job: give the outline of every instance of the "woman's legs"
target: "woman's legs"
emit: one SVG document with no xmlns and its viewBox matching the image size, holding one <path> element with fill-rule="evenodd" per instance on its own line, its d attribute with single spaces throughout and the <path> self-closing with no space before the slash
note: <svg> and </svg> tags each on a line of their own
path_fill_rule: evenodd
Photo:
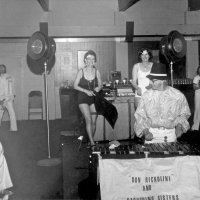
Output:
<svg viewBox="0 0 200 200">
<path fill-rule="evenodd" d="M 95 144 L 93 138 L 93 131 L 92 122 L 92 118 L 90 108 L 88 104 L 79 104 L 79 108 L 84 117 L 86 125 L 86 129 L 91 145 L 94 145 Z"/>
<path fill-rule="evenodd" d="M 90 110 L 92 114 L 92 136 L 94 137 L 96 129 L 96 123 L 98 115 L 97 116 L 96 110 L 94 104 L 90 105 Z"/>
</svg>

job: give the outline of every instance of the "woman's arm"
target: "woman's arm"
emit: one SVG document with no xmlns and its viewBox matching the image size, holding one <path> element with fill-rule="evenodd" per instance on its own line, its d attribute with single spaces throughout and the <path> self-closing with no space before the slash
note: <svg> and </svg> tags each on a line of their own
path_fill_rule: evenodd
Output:
<svg viewBox="0 0 200 200">
<path fill-rule="evenodd" d="M 200 89 L 200 81 L 198 77 L 199 76 L 195 76 L 193 80 L 193 89 L 196 90 Z"/>
<path fill-rule="evenodd" d="M 101 76 L 99 70 L 97 70 L 97 75 L 98 85 L 99 86 L 94 89 L 97 93 L 98 92 L 100 91 L 102 87 L 102 83 Z"/>
<path fill-rule="evenodd" d="M 73 84 L 75 90 L 81 91 L 82 92 L 86 92 L 86 89 L 83 88 L 79 86 L 79 83 L 82 76 L 82 70 L 78 70 L 80 71 L 78 72 L 74 82 L 74 86 Z"/>
<path fill-rule="evenodd" d="M 193 89 L 196 90 L 200 89 L 199 84 L 193 83 Z"/>
<path fill-rule="evenodd" d="M 137 84 L 138 74 L 138 64 L 136 64 L 133 66 L 132 75 L 133 80 L 132 83 L 133 87 L 137 90 L 139 88 Z"/>
<path fill-rule="evenodd" d="M 133 80 L 132 84 L 136 91 L 139 96 L 143 95 L 142 94 L 142 91 L 140 87 L 139 87 L 137 83 L 138 79 L 138 74 L 139 64 L 135 64 L 133 67 L 132 74 Z"/>
</svg>

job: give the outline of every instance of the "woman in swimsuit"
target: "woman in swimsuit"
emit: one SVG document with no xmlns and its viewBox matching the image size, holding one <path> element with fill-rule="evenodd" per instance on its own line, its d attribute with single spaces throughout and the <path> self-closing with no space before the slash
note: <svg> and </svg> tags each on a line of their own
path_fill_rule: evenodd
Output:
<svg viewBox="0 0 200 200">
<path fill-rule="evenodd" d="M 90 50 L 84 55 L 84 60 L 85 66 L 84 68 L 79 70 L 76 77 L 74 84 L 74 89 L 78 90 L 78 100 L 79 108 L 85 120 L 86 124 L 86 130 L 90 141 L 90 145 L 93 146 L 95 145 L 94 140 L 93 138 L 95 133 L 96 127 L 97 116 L 94 104 L 94 97 L 95 95 L 93 91 L 99 92 L 101 89 L 102 85 L 101 76 L 99 71 L 95 66 L 97 60 L 96 58 L 96 54 L 94 51 Z"/>
</svg>

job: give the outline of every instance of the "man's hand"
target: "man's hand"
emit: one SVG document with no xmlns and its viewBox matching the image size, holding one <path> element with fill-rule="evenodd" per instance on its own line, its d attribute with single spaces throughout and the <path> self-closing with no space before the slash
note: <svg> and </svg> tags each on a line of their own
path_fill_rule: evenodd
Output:
<svg viewBox="0 0 200 200">
<path fill-rule="evenodd" d="M 145 135 L 145 140 L 150 141 L 153 139 L 153 135 L 150 131 L 149 133 L 149 129 L 145 129 L 143 132 L 144 137 Z"/>
<path fill-rule="evenodd" d="M 175 129 L 175 133 L 177 138 L 181 137 L 183 133 L 183 128 L 181 124 L 177 124 L 176 128 Z"/>
<path fill-rule="evenodd" d="M 148 89 L 147 90 L 152 88 L 152 84 L 150 84 L 144 88 Z"/>
</svg>

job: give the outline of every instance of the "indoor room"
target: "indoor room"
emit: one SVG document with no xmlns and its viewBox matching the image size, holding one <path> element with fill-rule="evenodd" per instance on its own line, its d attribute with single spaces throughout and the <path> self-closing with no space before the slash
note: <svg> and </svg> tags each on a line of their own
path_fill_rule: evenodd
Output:
<svg viewBox="0 0 200 200">
<path fill-rule="evenodd" d="M 99 200 L 120 199 L 154 199 L 158 200 L 171 199 L 192 200 L 200 198 L 198 174 L 200 160 L 199 155 L 200 150 L 199 146 L 200 140 L 199 134 L 200 112 L 199 98 L 200 84 L 200 71 L 199 67 L 200 57 L 200 4 L 198 0 L 0 0 L 0 115 L 1 119 L 0 134 L 0 177 L 0 199 L 7 200 L 73 199 L 80 200 L 95 199 Z M 159 143 L 155 140 L 159 134 Z"/>
</svg>

